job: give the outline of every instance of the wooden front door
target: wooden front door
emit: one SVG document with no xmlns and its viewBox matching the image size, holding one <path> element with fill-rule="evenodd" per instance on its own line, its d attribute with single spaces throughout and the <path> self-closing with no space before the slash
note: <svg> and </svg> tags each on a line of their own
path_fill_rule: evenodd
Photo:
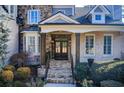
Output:
<svg viewBox="0 0 124 93">
<path fill-rule="evenodd" d="M 58 40 L 60 41 L 55 41 L 55 59 L 58 60 L 67 60 L 68 58 L 68 41 L 64 41 Z"/>
</svg>

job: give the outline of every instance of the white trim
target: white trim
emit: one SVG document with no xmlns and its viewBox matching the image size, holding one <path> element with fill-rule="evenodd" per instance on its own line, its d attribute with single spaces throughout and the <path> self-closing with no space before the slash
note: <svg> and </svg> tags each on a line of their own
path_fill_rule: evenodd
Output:
<svg viewBox="0 0 124 93">
<path fill-rule="evenodd" d="M 7 5 L 8 11 L 8 13 L 11 18 L 16 19 L 17 15 L 17 5 Z M 11 13 L 11 6 L 13 6 L 13 13 Z"/>
<path fill-rule="evenodd" d="M 112 4 L 112 9 L 113 13 L 112 11 L 113 19 L 115 18 L 114 13 L 114 6 Z"/>
<path fill-rule="evenodd" d="M 103 56 L 105 57 L 109 56 L 113 56 L 113 34 L 104 34 L 103 37 Z M 111 41 L 112 39 L 111 44 L 111 54 L 104 54 L 104 36 L 111 36 Z"/>
<path fill-rule="evenodd" d="M 105 21 L 105 14 L 103 13 L 93 13 L 92 16 L 92 23 L 100 24 L 105 23 L 106 19 Z M 101 20 L 96 20 L 95 16 L 96 18 L 96 15 L 101 15 Z"/>
<path fill-rule="evenodd" d="M 38 9 L 31 9 L 27 11 L 27 24 L 38 24 L 39 21 L 40 23 L 40 10 Z M 32 11 L 36 11 L 37 13 L 37 22 L 31 22 L 31 13 Z"/>
<path fill-rule="evenodd" d="M 38 45 L 39 42 L 38 38 L 41 36 L 38 34 L 29 33 L 25 33 L 23 36 L 24 37 L 26 37 L 26 49 L 25 49 L 22 51 L 26 50 L 28 53 L 28 44 L 29 40 L 28 42 L 28 37 L 32 36 L 35 37 L 35 53 L 34 51 L 33 55 L 39 55 L 40 53 L 40 51 L 38 51 L 38 47 L 39 43 Z M 24 42 L 24 41 L 23 40 L 23 42 Z"/>
<path fill-rule="evenodd" d="M 75 13 L 75 5 L 72 9 L 72 14 L 74 17 Z"/>
<path fill-rule="evenodd" d="M 19 32 L 22 33 L 38 33 L 38 31 L 21 31 L 23 32 Z"/>
<path fill-rule="evenodd" d="M 80 23 L 78 22 L 77 21 L 72 19 L 65 15 L 61 13 L 56 13 L 58 14 L 54 15 L 51 17 L 41 22 L 40 24 L 50 23 L 53 19 L 54 20 L 58 17 L 63 19 L 63 18 L 68 22 L 78 24 Z"/>
<path fill-rule="evenodd" d="M 89 14 L 92 14 L 95 13 L 94 11 L 95 11 L 95 10 L 97 7 L 100 7 L 101 8 L 101 7 L 104 8 L 102 9 L 105 15 L 106 14 L 106 15 L 110 15 L 111 13 L 104 6 L 104 5 L 97 5 L 86 15 L 87 18 L 89 16 Z M 104 10 L 103 9 L 104 9 Z"/>
<path fill-rule="evenodd" d="M 94 57 L 96 54 L 96 49 L 95 40 L 96 42 L 95 38 L 95 34 L 85 34 L 84 43 L 84 49 L 85 47 L 84 56 L 87 57 Z M 94 47 L 94 53 L 92 54 L 86 54 L 86 36 L 93 36 L 94 38 L 94 43 L 93 41 L 94 45 L 93 44 Z"/>
<path fill-rule="evenodd" d="M 47 33 L 57 31 L 65 31 L 75 33 L 81 33 L 92 32 L 96 31 L 94 32 L 98 31 L 111 32 L 124 32 L 124 26 L 110 25 L 59 25 L 53 24 L 55 25 L 41 25 L 39 26 L 41 29 L 40 33 Z"/>
</svg>

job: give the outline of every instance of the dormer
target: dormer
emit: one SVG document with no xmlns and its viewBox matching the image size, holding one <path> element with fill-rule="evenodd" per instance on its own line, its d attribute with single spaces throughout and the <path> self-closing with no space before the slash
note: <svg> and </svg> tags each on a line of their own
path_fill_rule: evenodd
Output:
<svg viewBox="0 0 124 93">
<path fill-rule="evenodd" d="M 53 15 L 57 13 L 57 12 L 61 12 L 66 15 L 69 16 L 74 16 L 75 12 L 75 6 L 73 5 L 54 5 L 52 11 L 52 13 Z"/>
<path fill-rule="evenodd" d="M 111 14 L 109 10 L 104 6 L 103 5 L 100 5 L 96 6 L 92 9 L 90 11 L 87 15 L 88 18 L 92 23 L 97 24 L 105 24 L 106 22 L 106 16 L 109 16 Z"/>
</svg>

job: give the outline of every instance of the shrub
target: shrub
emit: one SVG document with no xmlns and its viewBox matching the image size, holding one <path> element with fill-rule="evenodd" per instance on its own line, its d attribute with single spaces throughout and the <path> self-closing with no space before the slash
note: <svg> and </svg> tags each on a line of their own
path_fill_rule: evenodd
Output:
<svg viewBox="0 0 124 93">
<path fill-rule="evenodd" d="M 88 69 L 86 64 L 82 63 L 80 63 L 76 64 L 76 65 L 74 73 L 75 74 L 74 77 L 75 75 L 75 80 L 80 82 L 81 81 L 86 78 L 87 78 L 88 72 L 87 74 Z"/>
<path fill-rule="evenodd" d="M 81 84 L 83 88 L 84 87 L 93 87 L 93 81 L 91 80 L 84 79 Z"/>
<path fill-rule="evenodd" d="M 12 71 L 8 70 L 3 70 L 2 72 L 2 76 L 4 80 L 5 81 L 9 82 L 13 81 L 14 75 Z"/>
<path fill-rule="evenodd" d="M 13 55 L 10 57 L 10 64 L 12 65 L 19 66 L 17 67 L 24 65 L 25 60 L 26 62 L 27 54 L 25 53 L 17 53 Z"/>
<path fill-rule="evenodd" d="M 36 87 L 43 87 L 44 85 L 43 79 L 42 81 L 41 78 L 36 78 Z"/>
<path fill-rule="evenodd" d="M 124 83 L 124 68 L 119 68 L 118 71 L 118 79 L 119 81 Z"/>
<path fill-rule="evenodd" d="M 124 84 L 121 83 L 117 81 L 111 80 L 105 80 L 100 82 L 101 87 L 123 87 L 124 85 Z"/>
<path fill-rule="evenodd" d="M 11 65 L 7 65 L 2 69 L 6 70 L 15 71 L 15 67 Z"/>
<path fill-rule="evenodd" d="M 122 81 L 120 82 L 124 81 L 124 61 L 116 61 L 114 62 L 104 63 L 98 64 L 94 64 L 91 71 L 92 71 L 91 74 L 92 72 L 92 76 L 91 77 L 95 84 L 98 84 L 99 87 L 101 81 L 108 80 Z"/>
<path fill-rule="evenodd" d="M 0 70 L 0 87 L 3 87 L 4 85 L 4 78 L 2 76 L 2 72 Z"/>
<path fill-rule="evenodd" d="M 26 84 L 23 82 L 19 81 L 15 81 L 14 83 L 14 87 L 26 87 Z"/>
<path fill-rule="evenodd" d="M 28 67 L 21 67 L 17 69 L 16 76 L 18 79 L 25 80 L 29 77 L 31 73 L 31 69 Z"/>
</svg>

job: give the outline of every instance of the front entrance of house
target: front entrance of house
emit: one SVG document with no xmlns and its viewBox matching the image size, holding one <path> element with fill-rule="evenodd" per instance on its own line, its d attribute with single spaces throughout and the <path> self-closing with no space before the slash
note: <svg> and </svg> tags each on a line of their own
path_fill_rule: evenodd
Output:
<svg viewBox="0 0 124 93">
<path fill-rule="evenodd" d="M 69 40 L 69 36 L 67 35 L 52 35 L 52 39 L 54 43 L 52 45 L 52 49 L 55 61 L 56 60 L 68 60 L 68 52 Z"/>
</svg>

